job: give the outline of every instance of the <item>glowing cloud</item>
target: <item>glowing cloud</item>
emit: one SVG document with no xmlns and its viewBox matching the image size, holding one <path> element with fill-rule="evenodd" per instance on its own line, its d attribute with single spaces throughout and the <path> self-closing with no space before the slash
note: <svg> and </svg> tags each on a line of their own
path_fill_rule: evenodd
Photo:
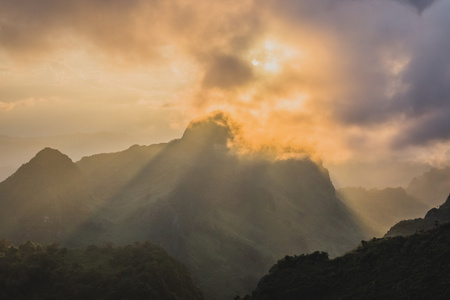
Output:
<svg viewBox="0 0 450 300">
<path fill-rule="evenodd" d="M 426 156 L 417 154 L 431 147 L 442 149 L 450 145 L 449 127 L 450 95 L 448 51 L 450 47 L 450 38 L 448 34 L 450 7 L 449 1 L 372 1 L 324 0 L 200 1 L 174 0 L 168 1 L 118 0 L 108 1 L 68 0 L 22 1 L 0 0 L 0 135 L 45 135 L 92 131 L 129 131 L 149 143 L 177 137 L 192 118 L 219 109 L 227 111 L 240 122 L 254 147 L 274 147 L 282 152 L 307 151 L 327 162 L 338 162 L 346 160 L 401 157 L 426 162 Z M 24 106 L 24 99 L 60 99 L 51 106 L 46 101 Z M 450 153 L 438 157 L 450 159 Z M 421 14 L 410 9 L 413 4 Z"/>
</svg>

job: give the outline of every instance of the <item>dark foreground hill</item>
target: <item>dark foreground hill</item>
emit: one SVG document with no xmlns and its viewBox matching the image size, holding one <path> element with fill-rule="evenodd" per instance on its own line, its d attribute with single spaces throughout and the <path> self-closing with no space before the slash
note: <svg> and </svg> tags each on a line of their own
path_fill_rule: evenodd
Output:
<svg viewBox="0 0 450 300">
<path fill-rule="evenodd" d="M 447 223 L 433 230 L 406 237 L 399 236 L 390 238 L 374 239 L 368 242 L 362 241 L 359 248 L 343 256 L 330 260 L 326 252 L 316 252 L 309 255 L 287 256 L 272 267 L 269 274 L 262 278 L 253 293 L 243 299 L 267 300 L 272 299 L 285 300 L 312 299 L 450 299 L 450 224 Z"/>
<path fill-rule="evenodd" d="M 431 229 L 441 224 L 445 223 L 450 222 L 450 194 L 445 203 L 437 208 L 433 208 L 427 212 L 424 218 L 419 218 L 401 221 L 393 226 L 386 234 L 387 237 L 392 236 L 405 235 L 411 235 L 419 231 L 423 231 Z"/>
<path fill-rule="evenodd" d="M 185 300 L 204 299 L 203 295 L 194 284 L 186 267 L 176 260 L 172 258 L 162 249 L 147 242 L 116 248 L 110 246 L 98 247 L 93 245 L 83 249 L 73 250 L 62 248 L 55 244 L 47 246 L 36 245 L 30 242 L 15 247 L 2 240 L 0 244 L 0 299 L 34 299 L 39 300 L 74 299 L 150 299 Z"/>
</svg>

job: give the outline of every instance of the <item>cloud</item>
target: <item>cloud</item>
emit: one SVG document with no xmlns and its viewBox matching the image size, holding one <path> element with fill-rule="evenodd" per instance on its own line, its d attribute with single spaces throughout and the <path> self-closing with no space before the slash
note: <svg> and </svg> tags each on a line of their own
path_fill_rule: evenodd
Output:
<svg viewBox="0 0 450 300">
<path fill-rule="evenodd" d="M 448 1 L 402 0 L 358 1 L 310 0 L 212 1 L 162 0 L 64 1 L 0 0 L 0 62 L 3 68 L 10 69 L 1 59 L 15 66 L 11 69 L 19 75 L 6 75 L 9 79 L 0 84 L 0 89 L 8 103 L 31 97 L 58 97 L 73 101 L 84 111 L 96 101 L 96 111 L 103 105 L 118 115 L 108 118 L 151 127 L 149 119 L 137 121 L 131 116 L 145 114 L 145 108 L 152 117 L 157 109 L 170 106 L 172 111 L 179 110 L 175 121 L 180 129 L 194 116 L 219 109 L 229 111 L 250 132 L 246 135 L 260 145 L 279 144 L 280 148 L 314 152 L 328 160 L 377 155 L 383 155 L 413 146 L 429 147 L 431 143 L 450 143 L 444 115 L 450 115 L 449 97 L 450 93 L 448 52 L 450 41 L 448 33 L 450 8 Z M 53 67 L 40 78 L 24 75 L 40 63 L 55 66 L 55 60 L 60 67 Z M 420 15 L 402 3 L 416 8 Z"/>
<path fill-rule="evenodd" d="M 412 6 L 416 8 L 419 13 L 421 13 L 426 9 L 430 7 L 436 0 L 396 0 Z"/>
<path fill-rule="evenodd" d="M 235 87 L 244 85 L 250 82 L 253 77 L 251 69 L 248 62 L 245 62 L 238 58 L 228 55 L 218 55 L 220 56 L 215 56 L 209 64 L 202 82 L 203 86 L 207 88 L 212 88 L 216 87 L 218 88 L 227 89 Z"/>
</svg>

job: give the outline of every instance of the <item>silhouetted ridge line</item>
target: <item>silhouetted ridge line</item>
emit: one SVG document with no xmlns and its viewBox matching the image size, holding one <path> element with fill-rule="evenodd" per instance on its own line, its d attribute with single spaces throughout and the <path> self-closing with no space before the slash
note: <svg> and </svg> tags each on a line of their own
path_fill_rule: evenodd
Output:
<svg viewBox="0 0 450 300">
<path fill-rule="evenodd" d="M 441 224 L 450 222 L 450 193 L 446 201 L 438 208 L 433 208 L 427 212 L 424 218 L 419 218 L 411 220 L 404 220 L 396 224 L 387 232 L 385 236 L 397 236 L 399 235 L 404 236 L 411 235 L 417 232 L 429 230 Z"/>
<path fill-rule="evenodd" d="M 330 260 L 326 252 L 315 252 L 308 255 L 286 256 L 270 269 L 269 274 L 261 279 L 252 294 L 242 298 L 238 297 L 234 299 L 257 300 L 275 299 L 280 300 L 309 299 L 313 300 L 352 299 L 447 299 L 450 295 L 450 273 L 449 269 L 450 261 L 450 222 L 425 233 L 417 234 L 406 237 L 394 237 L 362 241 L 359 247 L 346 255 Z"/>
</svg>

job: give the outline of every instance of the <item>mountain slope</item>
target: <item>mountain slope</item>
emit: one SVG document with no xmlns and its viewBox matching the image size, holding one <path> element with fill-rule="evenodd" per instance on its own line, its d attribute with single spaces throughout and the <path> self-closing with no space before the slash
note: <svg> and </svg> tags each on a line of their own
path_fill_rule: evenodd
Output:
<svg viewBox="0 0 450 300">
<path fill-rule="evenodd" d="M 377 231 L 377 236 L 382 236 L 394 224 L 402 220 L 407 219 L 416 218 L 424 214 L 430 207 L 416 198 L 407 194 L 403 188 L 370 189 L 370 190 L 360 187 L 346 187 L 338 190 L 338 197 L 354 211 L 370 226 Z"/>
<path fill-rule="evenodd" d="M 62 248 L 55 244 L 44 246 L 38 245 L 28 242 L 17 247 L 11 246 L 0 240 L 0 299 L 7 299 L 116 299 L 175 299 L 185 300 L 204 299 L 202 293 L 194 284 L 186 267 L 170 256 L 161 248 L 146 242 L 115 248 L 108 246 L 98 247 L 92 245 L 82 249 L 72 249 Z"/>
<path fill-rule="evenodd" d="M 61 242 L 84 221 L 91 212 L 94 201 L 90 194 L 84 177 L 76 165 L 65 155 L 56 150 L 49 148 L 45 148 L 26 164 L 22 165 L 15 173 L 0 184 L 0 231 L 1 237 L 6 238 L 18 243 L 30 240 L 38 241 L 42 243 Z"/>
<path fill-rule="evenodd" d="M 245 300 L 274 299 L 284 300 L 305 299 L 446 299 L 450 296 L 450 273 L 449 269 L 450 261 L 450 224 L 446 224 L 438 228 L 428 232 L 407 237 L 401 237 L 374 239 L 368 242 L 363 241 L 361 246 L 346 255 L 330 260 L 325 252 L 316 252 L 309 255 L 287 256 L 272 267 L 269 273 L 261 279 L 251 296 L 245 296 Z"/>
<path fill-rule="evenodd" d="M 440 224 L 450 222 L 450 194 L 445 202 L 438 208 L 433 208 L 427 212 L 424 218 L 418 218 L 410 220 L 405 220 L 401 221 L 393 226 L 386 234 L 387 237 L 400 235 L 402 236 L 411 235 L 419 231 L 423 231 L 431 229 L 439 225 Z"/>
<path fill-rule="evenodd" d="M 332 255 L 341 254 L 365 237 L 365 233 L 347 207 L 338 199 L 326 169 L 307 158 L 279 160 L 268 153 L 238 153 L 236 149 L 239 138 L 239 127 L 227 114 L 217 113 L 191 123 L 181 139 L 164 144 L 147 146 L 134 146 L 123 152 L 95 155 L 81 160 L 75 165 L 65 156 L 55 150 L 46 149 L 0 186 L 1 208 L 9 217 L 10 231 L 4 230 L 4 237 L 14 236 L 20 242 L 24 238 L 39 242 L 55 241 L 52 233 L 59 230 L 64 233 L 57 241 L 72 247 L 94 243 L 101 244 L 108 242 L 123 244 L 149 240 L 158 244 L 187 265 L 209 299 L 228 299 L 235 294 L 249 291 L 277 258 L 286 254 L 307 253 L 316 250 L 326 250 Z M 52 221 L 50 231 L 43 224 L 42 219 Z"/>
<path fill-rule="evenodd" d="M 153 159 L 165 148 L 166 144 L 154 144 L 156 145 L 144 146 L 135 145 L 124 151 L 113 153 L 100 154 L 84 157 L 76 163 L 82 172 L 89 180 L 89 185 L 92 193 L 97 197 L 101 199 L 107 199 L 113 196 L 118 192 L 141 171 L 141 169 Z"/>
<path fill-rule="evenodd" d="M 442 168 L 433 168 L 421 175 L 412 179 L 408 186 L 406 190 L 408 194 L 412 195 L 426 203 L 432 206 L 436 206 L 440 205 L 442 200 L 449 194 L 450 190 L 450 167 L 446 167 Z"/>
<path fill-rule="evenodd" d="M 326 169 L 306 158 L 302 159 L 276 160 L 265 154 L 238 155 L 229 145 L 233 143 L 238 127 L 227 115 L 220 113 L 191 124 L 181 139 L 160 146 L 140 169 L 136 166 L 132 172 L 121 171 L 135 176 L 129 176 L 119 184 L 109 181 L 111 177 L 97 178 L 103 172 L 84 172 L 90 183 L 94 183 L 93 190 L 98 191 L 110 186 L 115 193 L 98 193 L 97 196 L 106 196 L 104 207 L 97 212 L 97 218 L 111 221 L 111 225 L 103 224 L 115 241 L 127 243 L 137 240 L 150 240 L 162 246 L 186 264 L 200 282 L 202 290 L 211 298 L 226 299 L 238 292 L 250 290 L 257 280 L 279 256 L 289 253 L 303 253 L 319 249 L 327 250 L 334 255 L 342 253 L 364 237 L 363 232 L 345 205 L 337 198 Z M 132 161 L 130 149 L 111 158 L 104 170 L 123 169 Z M 78 163 L 83 172 L 89 165 L 100 165 L 100 160 L 107 159 L 106 155 L 100 155 Z M 99 234 L 98 240 L 105 239 L 105 234 Z"/>
</svg>

